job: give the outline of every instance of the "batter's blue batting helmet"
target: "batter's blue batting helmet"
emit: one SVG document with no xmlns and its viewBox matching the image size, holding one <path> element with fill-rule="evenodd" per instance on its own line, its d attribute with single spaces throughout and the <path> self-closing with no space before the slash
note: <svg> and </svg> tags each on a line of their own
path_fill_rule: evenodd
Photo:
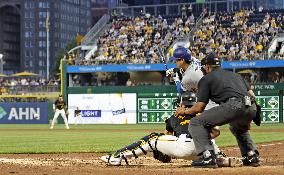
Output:
<svg viewBox="0 0 284 175">
<path fill-rule="evenodd" d="M 173 55 L 173 57 L 170 57 L 169 61 L 173 62 L 174 61 L 178 59 L 183 59 L 188 61 L 192 61 L 191 52 L 190 50 L 184 47 L 179 47 L 175 49 Z"/>
</svg>

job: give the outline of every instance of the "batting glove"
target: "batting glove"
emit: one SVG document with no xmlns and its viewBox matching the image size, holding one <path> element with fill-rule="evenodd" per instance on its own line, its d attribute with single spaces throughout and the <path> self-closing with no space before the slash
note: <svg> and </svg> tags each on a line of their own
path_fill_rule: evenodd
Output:
<svg viewBox="0 0 284 175">
<path fill-rule="evenodd" d="M 166 76 L 169 76 L 174 77 L 176 72 L 180 71 L 179 70 L 178 68 L 171 68 L 170 70 L 169 68 L 166 72 Z"/>
<path fill-rule="evenodd" d="M 178 82 L 182 82 L 181 81 L 177 72 L 176 72 L 174 77 L 173 78 L 174 81 L 177 85 Z"/>
</svg>

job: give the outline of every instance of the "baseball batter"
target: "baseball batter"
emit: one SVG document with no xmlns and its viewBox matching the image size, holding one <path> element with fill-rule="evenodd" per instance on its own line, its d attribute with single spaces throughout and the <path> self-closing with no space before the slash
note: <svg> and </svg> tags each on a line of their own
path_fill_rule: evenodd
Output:
<svg viewBox="0 0 284 175">
<path fill-rule="evenodd" d="M 55 113 L 54 114 L 54 115 L 51 125 L 50 129 L 53 129 L 54 127 L 55 122 L 57 119 L 60 113 L 63 119 L 65 124 L 65 128 L 68 129 L 69 129 L 68 123 L 66 115 L 66 104 L 63 99 L 62 95 L 59 95 L 59 97 L 55 102 L 53 106 L 53 109 Z"/>
<path fill-rule="evenodd" d="M 173 58 L 172 56 L 169 60 L 170 61 L 175 62 L 177 67 L 178 68 L 173 68 L 166 71 L 166 75 L 172 77 L 177 87 L 177 90 L 181 95 L 183 91 L 197 92 L 197 86 L 199 81 L 203 76 L 204 74 L 201 68 L 201 63 L 197 58 L 193 57 L 192 58 L 191 51 L 188 49 L 183 47 L 179 47 L 174 50 Z M 212 101 L 210 101 L 205 110 L 209 109 L 217 105 L 217 104 Z"/>
<path fill-rule="evenodd" d="M 201 64 L 199 60 L 191 56 L 191 53 L 189 49 L 182 47 L 180 47 L 174 50 L 173 58 L 172 56 L 169 60 L 169 61 L 173 61 L 175 62 L 178 69 L 174 68 L 170 69 L 166 71 L 167 76 L 171 76 L 175 82 L 177 86 L 177 90 L 180 94 L 184 91 L 196 91 L 199 80 L 203 77 L 203 73 L 201 70 Z"/>
<path fill-rule="evenodd" d="M 166 163 L 171 161 L 171 157 L 186 159 L 192 159 L 196 155 L 195 146 L 189 133 L 188 129 L 188 125 L 191 118 L 196 117 L 193 115 L 181 115 L 177 117 L 173 116 L 166 120 L 166 133 L 156 133 L 154 132 L 142 138 L 138 141 L 123 148 L 110 155 L 102 156 L 101 160 L 111 165 L 121 165 L 122 160 L 124 159 L 128 165 L 128 159 L 133 157 L 138 158 L 139 155 L 146 154 L 151 150 L 154 154 L 154 158 Z M 189 107 L 195 104 L 196 99 L 195 94 L 188 92 L 182 96 L 182 100 L 181 105 Z M 217 137 L 220 133 L 218 128 L 211 128 L 211 137 Z M 220 151 L 216 144 L 213 143 L 216 155 L 218 155 Z"/>
</svg>

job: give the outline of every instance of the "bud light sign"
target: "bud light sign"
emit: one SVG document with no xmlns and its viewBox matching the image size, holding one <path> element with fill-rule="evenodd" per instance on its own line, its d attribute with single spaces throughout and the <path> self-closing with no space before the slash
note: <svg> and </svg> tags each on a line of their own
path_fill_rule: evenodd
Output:
<svg viewBox="0 0 284 175">
<path fill-rule="evenodd" d="M 0 103 L 0 124 L 47 124 L 48 122 L 48 103 L 44 102 L 36 102 L 32 103 L 26 102 L 13 102 L 9 103 Z"/>
<path fill-rule="evenodd" d="M 82 116 L 83 117 L 101 117 L 101 110 L 81 110 Z"/>
</svg>

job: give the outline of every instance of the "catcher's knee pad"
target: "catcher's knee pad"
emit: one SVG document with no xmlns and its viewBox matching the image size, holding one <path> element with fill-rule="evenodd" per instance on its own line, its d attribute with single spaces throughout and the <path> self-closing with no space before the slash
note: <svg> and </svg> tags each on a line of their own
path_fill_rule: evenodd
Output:
<svg viewBox="0 0 284 175">
<path fill-rule="evenodd" d="M 149 136 L 151 137 L 149 138 L 155 138 L 165 134 L 161 133 L 152 132 Z"/>
<path fill-rule="evenodd" d="M 146 136 L 145 136 L 139 140 L 141 141 L 144 142 L 142 141 L 147 142 L 160 136 L 164 134 L 160 133 L 152 132 L 152 133 Z"/>
</svg>

